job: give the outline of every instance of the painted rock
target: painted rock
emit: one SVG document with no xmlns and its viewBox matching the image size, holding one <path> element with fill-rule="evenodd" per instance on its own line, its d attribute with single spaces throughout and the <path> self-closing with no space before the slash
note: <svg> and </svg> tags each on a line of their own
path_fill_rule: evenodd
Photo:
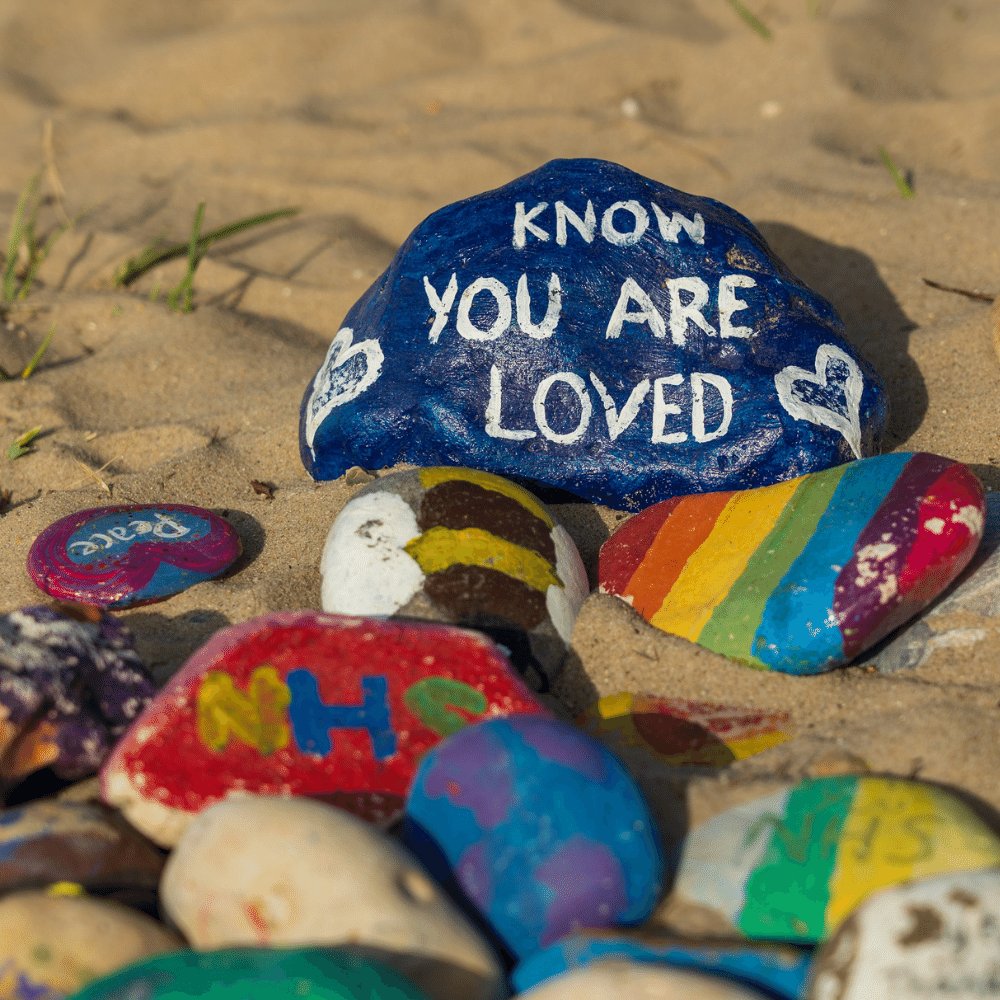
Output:
<svg viewBox="0 0 1000 1000">
<path fill-rule="evenodd" d="M 558 976 L 521 995 L 524 1000 L 603 1000 L 617 996 L 649 1000 L 765 1000 L 765 994 L 732 981 L 690 971 L 618 959 L 608 959 Z"/>
<path fill-rule="evenodd" d="M 580 726 L 629 761 L 643 755 L 668 766 L 722 766 L 747 758 L 786 741 L 791 729 L 788 713 L 778 711 L 720 705 L 677 698 L 663 698 L 653 695 L 620 693 L 601 698 L 576 721 Z"/>
<path fill-rule="evenodd" d="M 515 968 L 511 976 L 512 985 L 519 994 L 545 981 L 575 969 L 611 959 L 705 972 L 759 989 L 777 1000 L 799 1000 L 810 968 L 810 956 L 796 948 L 759 945 L 755 948 L 718 942 L 702 945 L 674 938 L 642 932 L 610 933 L 584 931 L 568 937 L 533 955 Z"/>
<path fill-rule="evenodd" d="M 115 505 L 80 511 L 57 521 L 40 533 L 29 551 L 27 566 L 30 577 L 41 590 L 57 599 L 87 603 L 107 608 L 123 608 L 161 600 L 223 573 L 241 554 L 241 542 L 234 528 L 221 517 L 203 508 L 177 504 Z"/>
<path fill-rule="evenodd" d="M 73 1000 L 174 1000 L 197 997 L 213 1000 L 350 1000 L 429 1000 L 421 991 L 378 961 L 323 948 L 309 948 L 282 950 L 234 948 L 210 952 L 181 951 L 147 960 L 92 984 L 74 996 Z"/>
<path fill-rule="evenodd" d="M 350 310 L 303 398 L 299 443 L 306 468 L 317 479 L 334 479 L 356 464 L 371 470 L 399 463 L 467 465 L 564 490 L 591 501 L 634 511 L 672 495 L 760 486 L 878 452 L 887 413 L 885 390 L 873 369 L 852 352 L 832 306 L 790 274 L 747 219 L 719 202 L 682 193 L 611 162 L 559 159 L 497 190 L 445 207 L 418 225 L 388 268 Z"/>
<path fill-rule="evenodd" d="M 401 815 L 405 793 L 421 756 L 445 736 L 480 718 L 511 713 L 547 713 L 491 641 L 476 633 L 431 623 L 344 617 L 302 610 L 270 614 L 219 631 L 175 675 L 116 747 L 102 771 L 102 796 L 156 842 L 170 846 L 198 811 L 232 793 L 317 796 L 375 821 L 389 821 Z"/>
<path fill-rule="evenodd" d="M 638 923 L 650 915 L 662 892 L 665 870 L 659 837 L 646 803 L 629 775 L 610 752 L 587 735 L 562 722 L 538 717 L 518 717 L 481 722 L 451 737 L 424 757 L 408 795 L 403 838 L 440 881 L 455 882 L 515 956 L 522 958 L 582 926 L 612 926 Z"/>
<path fill-rule="evenodd" d="M 380 957 L 438 1000 L 492 1000 L 504 995 L 504 972 L 495 954 L 408 852 L 377 829 L 342 810 L 304 799 L 249 797 L 221 802 L 205 810 L 191 823 L 171 855 L 161 884 L 161 901 L 168 915 L 194 947 L 327 945 L 352 944 Z"/>
<path fill-rule="evenodd" d="M 182 948 L 180 940 L 163 926 L 143 914 L 120 905 L 83 896 L 62 896 L 36 892 L 20 892 L 0 898 L 0 996 L 26 1000 L 56 1000 L 81 988 L 94 979 L 108 974 L 145 957 Z"/>
<path fill-rule="evenodd" d="M 388 475 L 365 488 L 346 505 L 333 524 L 323 552 L 323 609 L 340 614 L 396 615 L 441 621 L 479 629 L 512 651 L 514 664 L 544 689 L 561 667 L 577 613 L 590 590 L 585 570 L 571 536 L 529 492 L 500 477 L 467 469 L 439 467 Z"/>
<path fill-rule="evenodd" d="M 130 632 L 111 616 L 92 608 L 65 605 L 56 607 L 28 607 L 0 616 L 0 751 L 3 755 L 4 780 L 12 783 L 41 768 L 50 767 L 62 779 L 73 779 L 95 773 L 113 744 L 154 696 L 156 688 L 136 654 Z"/>
<path fill-rule="evenodd" d="M 965 1000 L 1000 996 L 1000 870 L 942 876 L 879 892 L 865 901 L 818 951 L 808 997 L 812 1000 L 900 1000 L 907 997 Z"/>
<path fill-rule="evenodd" d="M 824 940 L 870 893 L 914 879 L 1000 865 L 1000 841 L 964 803 L 936 786 L 900 779 L 865 776 L 840 776 L 803 781 L 786 791 L 720 813 L 688 834 L 673 891 L 678 901 L 693 903 L 721 915 L 735 930 L 749 938 L 811 942 Z"/>
<path fill-rule="evenodd" d="M 972 560 L 955 587 L 889 640 L 869 661 L 882 673 L 891 673 L 901 669 L 922 666 L 937 649 L 973 645 L 985 639 L 987 633 L 977 626 L 977 619 L 1000 617 L 1000 493 L 986 493 L 986 516 L 982 541 Z M 961 619 L 949 617 L 961 614 Z"/>
<path fill-rule="evenodd" d="M 56 882 L 71 882 L 90 890 L 156 889 L 164 863 L 161 852 L 124 822 L 116 812 L 96 802 L 70 802 L 54 800 L 37 800 L 28 804 L 0 811 L 0 894 L 23 888 L 44 886 Z"/>
<path fill-rule="evenodd" d="M 650 624 L 756 668 L 811 675 L 847 663 L 916 614 L 956 578 L 973 556 L 983 531 L 984 495 L 978 480 L 964 465 L 935 455 L 900 453 L 848 464 L 762 489 L 673 498 L 630 518 L 600 549 L 600 590 L 626 599 Z"/>
</svg>

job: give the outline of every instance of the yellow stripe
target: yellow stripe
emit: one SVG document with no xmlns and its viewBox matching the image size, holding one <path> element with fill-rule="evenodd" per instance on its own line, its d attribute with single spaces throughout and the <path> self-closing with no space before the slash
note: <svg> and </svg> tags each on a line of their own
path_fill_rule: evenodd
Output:
<svg viewBox="0 0 1000 1000">
<path fill-rule="evenodd" d="M 899 780 L 865 777 L 859 780 L 853 805 L 842 829 L 836 867 L 830 882 L 826 919 L 827 930 L 832 931 L 871 893 L 885 887 L 938 874 L 1000 866 L 1000 843 L 964 804 L 933 787 Z"/>
<path fill-rule="evenodd" d="M 780 730 L 766 731 L 753 736 L 729 740 L 725 739 L 725 744 L 735 760 L 743 760 L 785 742 L 790 738 L 788 733 Z"/>
<path fill-rule="evenodd" d="M 652 625 L 695 642 L 718 604 L 727 596 L 758 546 L 772 529 L 781 512 L 800 484 L 797 479 L 763 489 L 736 493 L 722 511 L 708 537 L 691 556 L 658 610 L 651 619 Z"/>
<path fill-rule="evenodd" d="M 405 551 L 418 563 L 425 574 L 429 575 L 457 565 L 477 566 L 494 570 L 513 578 L 543 593 L 551 586 L 563 586 L 550 563 L 536 552 L 511 542 L 478 528 L 452 529 L 435 526 L 406 544 Z"/>
<path fill-rule="evenodd" d="M 508 480 L 492 474 L 471 469 L 456 467 L 431 467 L 420 469 L 419 474 L 422 486 L 427 490 L 448 482 L 457 480 L 471 483 L 484 489 L 499 493 L 520 504 L 541 520 L 551 529 L 555 524 L 551 515 L 546 509 L 531 493 Z"/>
</svg>

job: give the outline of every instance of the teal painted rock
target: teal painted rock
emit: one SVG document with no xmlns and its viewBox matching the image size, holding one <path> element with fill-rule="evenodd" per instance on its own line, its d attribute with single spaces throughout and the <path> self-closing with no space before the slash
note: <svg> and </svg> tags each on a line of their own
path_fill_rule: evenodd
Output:
<svg viewBox="0 0 1000 1000">
<path fill-rule="evenodd" d="M 209 952 L 181 951 L 137 964 L 116 974 L 95 982 L 75 995 L 74 1000 L 184 1000 L 188 998 L 209 998 L 213 1000 L 378 1000 L 427 1000 L 426 996 L 404 978 L 378 962 L 329 949 L 312 948 L 281 950 L 236 948 Z"/>
<path fill-rule="evenodd" d="M 725 811 L 692 830 L 686 839 L 672 901 L 703 908 L 727 920 L 735 931 L 749 938 L 809 942 L 825 940 L 867 896 L 884 888 L 935 875 L 1000 866 L 1000 840 L 960 799 L 935 786 L 915 781 L 869 776 L 841 776 L 807 780 L 787 790 Z"/>
</svg>

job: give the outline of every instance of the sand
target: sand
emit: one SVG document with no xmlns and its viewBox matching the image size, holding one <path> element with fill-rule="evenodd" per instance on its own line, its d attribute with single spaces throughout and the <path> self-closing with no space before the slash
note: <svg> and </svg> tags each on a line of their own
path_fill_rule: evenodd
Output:
<svg viewBox="0 0 1000 1000">
<path fill-rule="evenodd" d="M 0 443 L 41 425 L 32 453 L 11 462 L 0 454 L 0 487 L 12 495 L 0 522 L 3 612 L 40 599 L 23 566 L 32 539 L 51 521 L 78 509 L 110 502 L 172 501 L 204 505 L 231 517 L 247 547 L 235 574 L 124 615 L 156 677 L 164 680 L 217 628 L 267 611 L 319 606 L 319 557 L 327 528 L 361 481 L 314 484 L 301 467 L 296 438 L 300 398 L 344 315 L 423 216 L 445 204 L 504 183 L 554 157 L 609 158 L 673 186 L 720 199 L 749 216 L 790 266 L 837 306 L 851 342 L 878 367 L 889 388 L 893 411 L 885 448 L 937 451 L 970 464 L 989 490 L 1000 490 L 1000 371 L 988 298 L 1000 292 L 1000 6 L 993 0 L 886 2 L 879 0 L 758 0 L 750 4 L 773 36 L 762 39 L 726 3 L 611 0 L 416 3 L 369 0 L 190 0 L 169 4 L 92 0 L 70 3 L 0 3 L 0 219 L 9 218 L 22 185 L 41 167 L 46 191 L 60 195 L 42 209 L 41 230 L 78 215 L 0 331 L 0 365 L 17 373 L 53 323 L 53 345 L 33 378 L 0 385 Z M 675 829 L 799 776 L 862 768 L 938 781 L 965 793 L 995 822 L 1000 803 L 996 748 L 1000 743 L 1000 618 L 977 620 L 980 642 L 940 650 L 920 669 L 880 677 L 863 663 L 814 678 L 763 675 L 652 629 L 617 599 L 594 594 L 584 606 L 556 703 L 572 716 L 605 694 L 630 691 L 786 712 L 789 740 L 724 769 L 670 769 L 633 761 L 667 829 Z M 159 268 L 126 290 L 112 285 L 116 266 L 156 237 L 185 240 L 197 202 L 207 202 L 206 228 L 286 205 L 300 206 L 301 214 L 215 246 L 197 272 L 194 312 L 175 314 L 161 298 L 183 273 L 183 261 Z M 558 507 L 594 575 L 598 548 L 622 515 L 585 504 Z M 911 179 L 914 197 L 904 198 L 879 156 L 882 147 Z M 978 298 L 933 288 L 924 279 L 978 294 Z"/>
</svg>

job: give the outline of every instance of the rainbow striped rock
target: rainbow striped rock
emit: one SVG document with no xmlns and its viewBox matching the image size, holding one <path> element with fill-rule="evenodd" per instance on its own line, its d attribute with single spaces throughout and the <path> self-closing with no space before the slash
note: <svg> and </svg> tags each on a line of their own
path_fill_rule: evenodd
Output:
<svg viewBox="0 0 1000 1000">
<path fill-rule="evenodd" d="M 759 489 L 677 497 L 660 503 L 629 519 L 601 548 L 599 573 L 601 591 L 622 597 L 654 626 L 752 666 L 796 674 L 815 674 L 847 663 L 915 615 L 952 582 L 971 560 L 982 536 L 985 505 L 982 487 L 970 470 L 956 461 L 925 453 L 899 453 L 855 462 Z"/>
<path fill-rule="evenodd" d="M 715 912 L 746 938 L 811 942 L 825 940 L 871 893 L 914 880 L 949 873 L 1000 867 L 1000 840 L 961 800 L 936 786 L 915 781 L 869 776 L 839 776 L 804 781 L 788 790 L 725 811 L 692 830 L 686 838 L 673 891 L 675 903 Z"/>
</svg>

